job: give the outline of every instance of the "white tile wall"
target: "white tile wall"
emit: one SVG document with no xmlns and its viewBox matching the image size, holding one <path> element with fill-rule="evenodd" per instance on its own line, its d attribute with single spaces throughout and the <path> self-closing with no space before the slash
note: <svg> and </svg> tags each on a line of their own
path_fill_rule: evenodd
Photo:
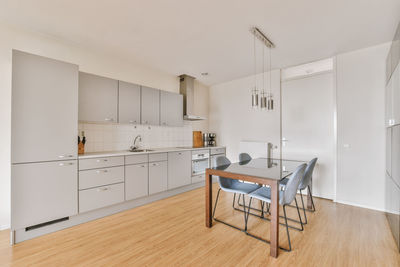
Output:
<svg viewBox="0 0 400 267">
<path fill-rule="evenodd" d="M 85 151 L 86 152 L 116 151 L 129 149 L 132 144 L 134 139 L 137 135 L 141 135 L 143 141 L 138 143 L 140 148 L 160 148 L 167 147 L 192 146 L 192 125 L 185 125 L 182 127 L 167 127 L 155 126 L 133 125 L 102 124 L 84 123 L 79 123 L 79 136 L 84 130 L 86 138 Z"/>
</svg>

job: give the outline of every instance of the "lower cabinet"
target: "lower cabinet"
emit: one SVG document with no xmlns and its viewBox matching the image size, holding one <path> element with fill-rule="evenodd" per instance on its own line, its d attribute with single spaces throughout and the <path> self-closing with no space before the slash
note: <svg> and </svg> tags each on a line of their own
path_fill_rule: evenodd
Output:
<svg viewBox="0 0 400 267">
<path fill-rule="evenodd" d="M 79 212 L 81 213 L 92 210 L 108 206 L 119 203 L 124 201 L 124 183 L 119 183 L 117 184 L 103 186 L 85 190 L 79 191 Z"/>
<path fill-rule="evenodd" d="M 77 178 L 77 160 L 71 160 L 69 161 L 60 161 L 22 164 L 12 165 L 11 194 L 11 224 L 13 229 L 19 229 L 74 215 L 78 213 Z"/>
<path fill-rule="evenodd" d="M 191 161 L 192 151 L 184 151 L 180 152 L 168 152 L 168 189 L 172 189 L 186 185 L 191 184 Z"/>
<path fill-rule="evenodd" d="M 148 177 L 149 173 L 149 166 L 147 162 L 142 164 L 128 165 L 125 166 L 125 200 L 130 200 L 145 196 L 147 196 L 149 191 Z"/>
<path fill-rule="evenodd" d="M 168 190 L 168 166 L 167 161 L 162 161 L 160 162 L 155 162 L 149 163 L 149 194 L 153 194 Z"/>
<path fill-rule="evenodd" d="M 388 220 L 391 230 L 399 250 L 400 252 L 400 188 L 394 181 L 390 176 L 386 175 L 386 216 Z"/>
</svg>

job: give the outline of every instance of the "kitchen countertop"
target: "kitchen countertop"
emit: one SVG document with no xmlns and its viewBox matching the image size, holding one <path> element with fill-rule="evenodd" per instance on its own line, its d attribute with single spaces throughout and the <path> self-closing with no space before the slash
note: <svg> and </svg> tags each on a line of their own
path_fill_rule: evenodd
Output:
<svg viewBox="0 0 400 267">
<path fill-rule="evenodd" d="M 113 151 L 91 152 L 83 154 L 79 155 L 78 154 L 78 159 L 85 159 L 103 157 L 121 156 L 138 155 L 144 154 L 163 153 L 169 152 L 184 151 L 200 150 L 205 149 L 222 148 L 226 148 L 223 146 L 215 146 L 213 147 L 201 147 L 197 148 L 191 147 L 180 147 L 158 148 L 149 148 L 149 149 L 153 151 L 135 152 L 131 152 L 127 150 L 117 151 Z M 146 147 L 142 149 L 147 149 Z"/>
</svg>

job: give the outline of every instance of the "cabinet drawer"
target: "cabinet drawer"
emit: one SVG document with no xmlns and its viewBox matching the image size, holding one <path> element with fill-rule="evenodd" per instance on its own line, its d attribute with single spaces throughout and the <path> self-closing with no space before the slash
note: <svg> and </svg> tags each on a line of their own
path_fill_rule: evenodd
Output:
<svg viewBox="0 0 400 267">
<path fill-rule="evenodd" d="M 124 201 L 124 183 L 120 183 L 112 185 L 105 186 L 84 190 L 79 192 L 79 212 L 81 213 L 100 208 L 108 206 L 119 203 Z"/>
<path fill-rule="evenodd" d="M 211 152 L 207 149 L 204 149 L 200 150 L 194 150 L 192 151 L 192 155 L 197 154 L 208 154 Z"/>
<path fill-rule="evenodd" d="M 205 175 L 199 175 L 195 176 L 192 176 L 191 180 L 192 179 L 191 183 L 192 181 L 192 185 L 194 183 L 200 182 L 204 182 L 205 180 Z"/>
<path fill-rule="evenodd" d="M 80 159 L 79 162 L 79 170 L 93 169 L 97 168 L 101 168 L 117 166 L 123 166 L 124 164 L 124 158 L 125 157 L 122 156 L 118 157 L 105 157 L 101 158 L 85 159 Z"/>
<path fill-rule="evenodd" d="M 154 154 L 149 154 L 149 162 L 166 161 L 167 161 L 168 158 L 167 153 L 156 153 Z"/>
<path fill-rule="evenodd" d="M 226 149 L 224 148 L 212 148 L 210 149 L 211 155 L 220 154 L 224 154 L 226 153 Z"/>
<path fill-rule="evenodd" d="M 148 162 L 148 154 L 140 154 L 142 155 L 137 155 L 125 156 L 125 165 L 135 164 L 146 163 Z"/>
<path fill-rule="evenodd" d="M 79 172 L 79 190 L 111 184 L 119 183 L 124 181 L 124 166 L 119 167 L 105 168 L 101 169 L 85 170 Z"/>
</svg>

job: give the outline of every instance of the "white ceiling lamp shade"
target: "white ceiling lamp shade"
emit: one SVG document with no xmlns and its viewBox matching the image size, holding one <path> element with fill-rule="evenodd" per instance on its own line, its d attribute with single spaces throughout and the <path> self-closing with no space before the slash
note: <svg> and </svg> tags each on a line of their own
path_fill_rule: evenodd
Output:
<svg viewBox="0 0 400 267">
<path fill-rule="evenodd" d="M 255 82 L 254 87 L 252 91 L 252 108 L 256 108 L 260 107 L 263 110 L 273 110 L 274 108 L 273 98 L 272 91 L 272 86 L 271 77 L 272 79 L 271 70 L 271 49 L 275 46 L 257 27 L 253 27 L 251 30 L 254 36 L 254 60 Z M 256 55 L 256 37 L 264 44 L 263 48 L 263 52 L 262 77 L 262 87 L 260 97 L 260 106 L 259 103 L 259 98 L 257 86 L 257 76 Z M 266 91 L 265 72 L 265 47 L 269 48 L 269 87 L 268 92 Z"/>
</svg>

